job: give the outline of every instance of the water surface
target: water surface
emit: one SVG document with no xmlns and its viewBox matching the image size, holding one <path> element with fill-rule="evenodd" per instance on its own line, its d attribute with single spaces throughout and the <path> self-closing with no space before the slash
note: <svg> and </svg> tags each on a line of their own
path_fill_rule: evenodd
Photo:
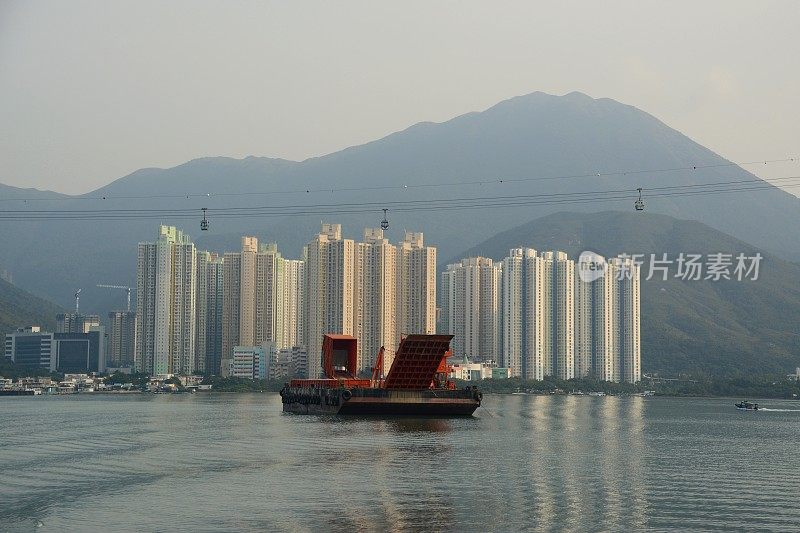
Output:
<svg viewBox="0 0 800 533">
<path fill-rule="evenodd" d="M 487 395 L 473 419 L 345 419 L 283 414 L 277 394 L 198 394 L 194 395 L 82 395 L 0 398 L 0 531 L 284 530 L 289 531 L 354 530 L 552 530 L 611 531 L 650 529 L 761 530 L 785 531 L 800 528 L 800 402 L 762 401 L 762 405 L 783 411 L 739 412 L 725 399 L 613 398 Z"/>
</svg>

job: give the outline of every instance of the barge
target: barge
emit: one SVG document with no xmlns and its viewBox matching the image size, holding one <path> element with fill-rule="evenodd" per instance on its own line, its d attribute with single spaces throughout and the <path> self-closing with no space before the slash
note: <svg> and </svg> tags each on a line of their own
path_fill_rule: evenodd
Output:
<svg viewBox="0 0 800 533">
<path fill-rule="evenodd" d="M 441 416 L 471 416 L 481 403 L 482 394 L 475 386 L 457 389 L 449 377 L 450 368 L 446 359 L 452 355 L 449 346 L 452 335 L 410 335 L 402 339 L 386 378 L 382 377 L 384 349 L 380 350 L 370 379 L 357 378 L 357 339 L 350 336 L 329 334 L 324 336 L 322 360 L 325 379 L 295 379 L 286 384 L 280 392 L 284 412 L 303 414 Z"/>
</svg>

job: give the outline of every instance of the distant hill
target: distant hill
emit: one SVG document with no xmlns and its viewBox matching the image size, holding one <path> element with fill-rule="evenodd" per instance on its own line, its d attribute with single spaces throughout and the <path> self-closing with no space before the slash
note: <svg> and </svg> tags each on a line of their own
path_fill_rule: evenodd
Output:
<svg viewBox="0 0 800 533">
<path fill-rule="evenodd" d="M 56 314 L 63 312 L 61 308 L 50 302 L 35 296 L 3 280 L 0 280 L 0 334 L 11 332 L 17 328 L 32 325 L 39 325 L 50 331 L 54 331 L 56 320 Z"/>
<path fill-rule="evenodd" d="M 95 288 L 96 283 L 134 284 L 137 242 L 153 238 L 158 222 L 180 225 L 203 247 L 236 249 L 241 234 L 254 234 L 263 239 L 277 241 L 285 256 L 296 257 L 317 230 L 321 220 L 343 223 L 346 235 L 358 237 L 366 226 L 375 227 L 382 217 L 381 209 L 388 201 L 595 191 L 644 187 L 648 213 L 661 213 L 700 221 L 786 258 L 800 259 L 800 199 L 778 189 L 746 193 L 698 196 L 647 197 L 647 188 L 756 178 L 739 167 L 721 166 L 701 170 L 594 176 L 595 172 L 640 169 L 666 169 L 700 165 L 724 165 L 727 161 L 641 110 L 606 98 L 594 99 L 578 92 L 557 97 L 539 92 L 506 100 L 482 112 L 469 113 L 442 123 L 422 123 L 370 143 L 300 162 L 258 157 L 197 159 L 170 169 L 142 169 L 87 195 L 107 200 L 56 200 L 64 195 L 0 186 L 3 210 L 170 209 L 173 215 L 123 222 L 82 221 L 3 221 L 0 246 L 6 253 L 1 262 L 14 273 L 16 284 L 68 307 L 75 289 L 83 287 L 82 302 L 88 313 L 124 305 L 120 293 Z M 416 212 L 389 212 L 391 240 L 398 241 L 404 229 L 424 232 L 426 241 L 439 247 L 439 258 L 451 256 L 497 233 L 534 218 L 566 209 L 587 212 L 609 209 L 632 209 L 633 191 L 628 197 L 609 202 Z M 374 214 L 324 213 L 312 208 L 312 215 L 277 218 L 221 218 L 212 209 L 229 206 L 299 205 L 350 202 L 374 207 Z M 210 207 L 211 231 L 199 234 L 200 207 Z M 522 178 L 563 176 L 589 173 L 590 178 L 514 181 Z M 385 190 L 380 187 L 402 184 L 427 184 L 431 187 Z M 504 179 L 504 184 L 469 184 L 482 179 Z M 350 189 L 345 192 L 325 192 L 333 187 Z"/>
<path fill-rule="evenodd" d="M 675 260 L 678 253 L 744 253 L 749 256 L 759 252 L 763 254 L 758 281 L 683 281 L 676 279 L 643 281 L 648 272 L 642 272 L 642 364 L 644 371 L 673 375 L 683 372 L 728 375 L 772 372 L 789 373 L 800 363 L 800 264 L 788 262 L 758 248 L 697 222 L 648 213 L 603 212 L 590 214 L 558 213 L 538 219 L 498 234 L 440 264 L 440 268 L 463 257 L 480 255 L 497 259 L 505 258 L 510 248 L 526 246 L 541 250 L 562 249 L 575 258 L 586 249 L 608 257 L 621 253 L 668 254 L 668 258 Z"/>
</svg>

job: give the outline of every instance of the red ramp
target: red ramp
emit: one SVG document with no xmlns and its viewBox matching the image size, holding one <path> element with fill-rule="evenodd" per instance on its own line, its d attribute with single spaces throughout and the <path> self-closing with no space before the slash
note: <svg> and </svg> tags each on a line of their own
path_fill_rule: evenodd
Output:
<svg viewBox="0 0 800 533">
<path fill-rule="evenodd" d="M 410 335 L 402 340 L 396 354 L 391 368 L 384 382 L 384 388 L 413 390 L 428 389 L 448 351 L 452 335 Z"/>
</svg>

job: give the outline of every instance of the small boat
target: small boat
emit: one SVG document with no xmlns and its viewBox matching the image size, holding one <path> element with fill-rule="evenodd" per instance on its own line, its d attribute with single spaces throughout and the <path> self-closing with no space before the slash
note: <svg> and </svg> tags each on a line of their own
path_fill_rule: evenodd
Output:
<svg viewBox="0 0 800 533">
<path fill-rule="evenodd" d="M 735 404 L 736 408 L 740 410 L 755 411 L 759 410 L 759 407 L 757 403 L 746 401 L 742 401 Z"/>
</svg>

